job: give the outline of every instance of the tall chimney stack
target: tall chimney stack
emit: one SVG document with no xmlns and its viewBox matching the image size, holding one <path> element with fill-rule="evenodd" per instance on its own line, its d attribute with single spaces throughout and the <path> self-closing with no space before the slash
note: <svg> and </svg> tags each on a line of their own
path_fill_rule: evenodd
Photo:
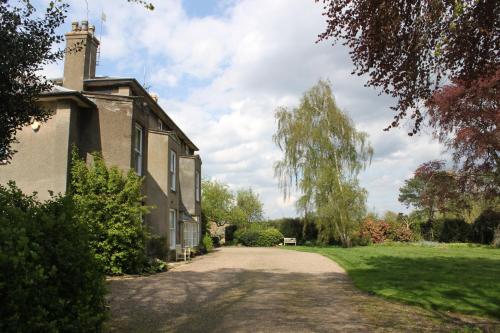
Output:
<svg viewBox="0 0 500 333">
<path fill-rule="evenodd" d="M 72 22 L 72 28 L 70 32 L 66 34 L 66 50 L 64 64 L 63 86 L 69 89 L 81 91 L 84 89 L 83 80 L 95 77 L 97 50 L 100 43 L 94 35 L 94 26 L 89 26 L 87 21 L 80 22 Z"/>
</svg>

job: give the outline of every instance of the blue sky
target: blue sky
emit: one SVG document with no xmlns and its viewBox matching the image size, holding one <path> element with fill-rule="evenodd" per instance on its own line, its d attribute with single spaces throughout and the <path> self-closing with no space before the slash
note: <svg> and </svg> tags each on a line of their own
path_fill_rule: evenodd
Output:
<svg viewBox="0 0 500 333">
<path fill-rule="evenodd" d="M 270 140 L 275 130 L 274 111 L 278 106 L 294 106 L 302 94 L 321 78 L 331 81 L 338 105 L 352 117 L 359 129 L 367 132 L 376 152 L 370 167 L 360 175 L 361 185 L 369 190 L 368 207 L 381 213 L 389 209 L 401 212 L 405 208 L 397 202 L 398 188 L 420 163 L 443 157 L 443 149 L 431 136 L 427 129 L 412 139 L 406 135 L 409 124 L 403 124 L 403 128 L 385 132 L 381 130 L 391 121 L 393 115 L 389 108 L 393 101 L 388 96 L 378 96 L 377 91 L 363 87 L 367 77 L 350 76 L 352 65 L 345 47 L 331 47 L 329 42 L 316 44 L 316 36 L 323 31 L 325 24 L 321 12 L 322 6 L 311 0 L 151 0 L 157 8 L 152 12 L 122 0 L 105 1 L 89 0 L 89 19 L 97 28 L 97 35 L 101 34 L 99 19 L 103 10 L 107 17 L 102 33 L 101 61 L 97 71 L 98 75 L 134 77 L 150 86 L 150 91 L 158 93 L 163 107 L 200 148 L 204 176 L 226 182 L 234 189 L 251 186 L 263 199 L 267 217 L 292 216 L 296 214 L 293 199 L 284 201 L 273 176 L 273 165 L 282 155 Z M 69 30 L 71 20 L 80 20 L 86 18 L 86 6 L 84 0 L 72 0 L 67 23 L 61 31 Z M 51 77 L 62 76 L 62 63 L 46 67 L 45 73 Z"/>
</svg>

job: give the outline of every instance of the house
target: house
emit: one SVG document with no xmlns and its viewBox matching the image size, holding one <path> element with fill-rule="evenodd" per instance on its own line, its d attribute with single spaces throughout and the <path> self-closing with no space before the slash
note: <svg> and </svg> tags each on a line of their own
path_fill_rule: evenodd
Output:
<svg viewBox="0 0 500 333">
<path fill-rule="evenodd" d="M 62 79 L 57 79 L 51 91 L 41 95 L 38 101 L 53 111 L 52 117 L 45 123 L 34 123 L 18 132 L 16 136 L 18 141 L 14 147 L 17 151 L 10 164 L 0 165 L 0 183 L 4 184 L 13 179 L 23 191 L 29 193 L 36 191 L 40 199 L 47 199 L 49 190 L 58 193 L 64 193 L 68 187 L 70 175 L 71 146 L 76 145 L 81 156 L 89 161 L 93 152 L 101 152 L 107 164 L 117 166 L 125 171 L 132 168 L 145 179 L 144 184 L 145 204 L 157 207 L 144 219 L 154 234 L 164 238 L 167 246 L 173 251 L 176 244 L 193 247 L 199 244 L 201 229 L 200 225 L 201 207 L 200 179 L 202 163 L 196 146 L 159 105 L 156 96 L 150 94 L 134 78 L 95 77 L 99 41 L 94 34 L 94 27 L 85 22 L 73 22 L 71 31 L 65 35 L 68 51 L 64 60 L 64 74 Z"/>
</svg>

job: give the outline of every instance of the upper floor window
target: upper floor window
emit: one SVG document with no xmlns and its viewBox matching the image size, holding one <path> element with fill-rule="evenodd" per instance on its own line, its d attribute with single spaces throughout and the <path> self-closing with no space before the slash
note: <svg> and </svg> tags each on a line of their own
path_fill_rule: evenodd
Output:
<svg viewBox="0 0 500 333">
<path fill-rule="evenodd" d="M 172 191 L 176 191 L 176 178 L 177 160 L 175 151 L 171 150 L 170 151 L 170 163 L 169 168 L 170 188 Z"/>
<path fill-rule="evenodd" d="M 142 175 L 143 161 L 143 128 L 138 124 L 135 125 L 134 138 L 134 167 L 138 175 Z"/>
<path fill-rule="evenodd" d="M 195 177 L 195 197 L 197 202 L 201 201 L 200 200 L 201 193 L 200 192 L 200 173 L 197 171 L 196 170 Z"/>
<path fill-rule="evenodd" d="M 158 130 L 162 131 L 165 130 L 163 123 L 161 119 L 158 119 Z"/>
</svg>

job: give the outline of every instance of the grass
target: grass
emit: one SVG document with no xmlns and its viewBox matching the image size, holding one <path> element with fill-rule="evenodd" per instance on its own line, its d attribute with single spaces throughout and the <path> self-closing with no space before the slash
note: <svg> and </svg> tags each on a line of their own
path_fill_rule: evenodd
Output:
<svg viewBox="0 0 500 333">
<path fill-rule="evenodd" d="M 421 306 L 427 309 L 456 312 L 467 314 L 492 317 L 500 320 L 500 250 L 482 246 L 463 244 L 393 244 L 389 245 L 376 245 L 365 247 L 346 248 L 330 247 L 296 247 L 297 250 L 319 253 L 339 263 L 347 272 L 357 287 L 361 290 L 394 300 Z"/>
</svg>

